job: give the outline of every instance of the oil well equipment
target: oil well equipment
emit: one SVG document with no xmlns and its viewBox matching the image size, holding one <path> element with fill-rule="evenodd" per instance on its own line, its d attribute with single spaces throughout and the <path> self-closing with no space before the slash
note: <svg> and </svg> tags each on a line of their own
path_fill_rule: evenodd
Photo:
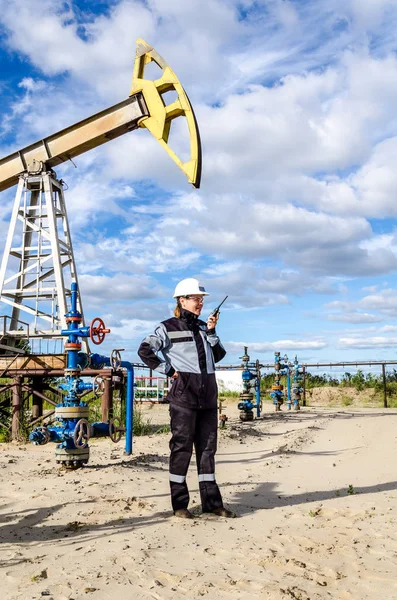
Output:
<svg viewBox="0 0 397 600">
<path fill-rule="evenodd" d="M 30 435 L 31 442 L 39 444 L 56 441 L 56 460 L 66 466 L 77 468 L 89 460 L 88 440 L 94 436 L 108 435 L 116 442 L 126 430 L 126 453 L 132 453 L 132 429 L 134 374 L 133 365 L 121 359 L 120 350 L 116 349 L 107 357 L 92 353 L 88 343 L 100 344 L 110 331 L 98 316 L 88 326 L 85 321 L 64 193 L 65 187 L 54 171 L 55 167 L 105 143 L 139 128 L 147 128 L 196 189 L 200 186 L 202 158 L 199 130 L 192 106 L 180 81 L 165 60 L 145 40 L 137 39 L 132 88 L 128 97 L 119 103 L 0 159 L 0 192 L 17 185 L 11 217 L 0 268 L 0 301 L 9 311 L 0 318 L 0 378 L 6 378 L 0 389 L 0 424 L 9 428 L 13 437 L 17 439 L 21 425 L 23 402 L 32 399 L 32 406 L 28 426 L 37 425 Z M 189 134 L 189 158 L 184 162 L 168 144 L 173 122 L 184 118 Z M 113 417 L 113 387 L 126 379 L 127 394 L 125 425 Z M 27 352 L 27 345 L 33 340 L 65 340 L 64 352 L 48 354 Z M 93 424 L 88 421 L 89 408 L 83 397 L 92 390 L 102 397 L 101 421 Z M 44 392 L 55 389 L 47 381 L 62 377 L 55 387 L 61 402 L 55 402 Z M 149 79 L 147 66 L 153 62 L 162 72 L 158 79 Z M 7 401 L 11 406 L 11 423 L 3 423 Z M 53 410 L 43 414 L 43 400 L 53 405 Z M 48 419 L 55 419 L 55 424 L 48 424 Z M 91 377 L 92 381 L 88 382 L 81 378 Z"/>
<path fill-rule="evenodd" d="M 261 392 L 260 388 L 261 378 L 261 366 L 258 360 L 254 363 L 250 363 L 250 357 L 248 354 L 248 347 L 244 346 L 244 355 L 241 357 L 242 361 L 242 384 L 243 388 L 239 398 L 238 409 L 240 412 L 240 421 L 252 421 L 254 417 L 253 409 L 256 409 L 256 415 L 259 419 L 261 415 L 262 404 L 261 406 Z M 255 401 L 254 398 L 253 389 L 255 392 Z"/>
</svg>

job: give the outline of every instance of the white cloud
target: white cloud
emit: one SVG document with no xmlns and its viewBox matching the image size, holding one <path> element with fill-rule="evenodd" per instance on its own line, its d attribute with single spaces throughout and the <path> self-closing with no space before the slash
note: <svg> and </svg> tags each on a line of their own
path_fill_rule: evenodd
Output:
<svg viewBox="0 0 397 600">
<path fill-rule="evenodd" d="M 329 246 L 356 241 L 371 235 L 370 225 L 363 219 L 344 219 L 310 211 L 290 205 L 280 206 L 230 195 L 206 197 L 207 211 L 194 211 L 190 218 L 193 227 L 181 232 L 183 236 L 207 251 L 232 256 L 261 256 L 278 251 L 282 247 L 285 252 L 297 251 L 314 245 Z M 194 206 L 194 194 L 181 197 L 178 206 Z"/>
<path fill-rule="evenodd" d="M 176 235 L 169 235 L 161 238 L 156 231 L 145 233 L 144 229 L 139 235 L 121 235 L 117 237 L 110 235 L 104 235 L 92 242 L 85 241 L 77 246 L 77 252 L 83 271 L 105 270 L 109 272 L 154 273 L 176 272 L 189 268 L 195 268 L 200 254 L 179 241 Z"/>
<path fill-rule="evenodd" d="M 362 291 L 366 292 L 370 292 L 373 293 L 377 291 L 378 287 L 379 286 L 376 285 L 372 286 L 364 286 L 362 287 Z"/>
<path fill-rule="evenodd" d="M 19 82 L 18 87 L 26 89 L 29 92 L 42 92 L 46 87 L 46 82 L 42 80 L 36 80 L 31 77 L 25 77 Z"/>
<path fill-rule="evenodd" d="M 309 206 L 315 206 L 319 209 L 339 214 L 380 218 L 389 217 L 397 215 L 396 203 L 394 201 L 397 191 L 397 177 L 394 158 L 397 152 L 397 134 L 387 139 L 382 141 L 375 145 L 371 154 L 361 168 L 344 179 L 335 177 L 320 181 L 304 177 L 295 182 L 301 186 L 300 199 Z M 397 98 L 397 85 L 396 87 L 396 100 Z"/>
<path fill-rule="evenodd" d="M 380 333 L 384 333 L 397 332 L 397 326 L 395 325 L 386 325 L 378 329 L 379 334 Z"/>
<path fill-rule="evenodd" d="M 137 319 L 122 319 L 120 325 L 113 325 L 110 319 L 107 323 L 111 328 L 112 339 L 123 340 L 129 342 L 134 341 L 135 345 L 143 339 L 149 330 L 153 329 L 157 321 L 149 322 L 145 320 Z"/>
<path fill-rule="evenodd" d="M 87 305 L 102 306 L 111 301 L 115 303 L 127 301 L 137 300 L 162 297 L 165 295 L 165 290 L 158 282 L 148 276 L 142 276 L 124 275 L 119 273 L 117 276 L 110 277 L 105 275 L 82 275 L 79 279 L 80 287 L 84 298 L 87 298 Z"/>
<path fill-rule="evenodd" d="M 128 95 L 135 52 L 135 40 L 139 35 L 143 37 L 152 35 L 154 30 L 154 21 L 151 12 L 139 2 L 124 1 L 115 5 L 109 16 L 99 16 L 93 21 L 83 23 L 88 41 L 81 39 L 77 32 L 78 24 L 73 8 L 60 0 L 40 0 L 40 26 L 31 27 L 37 20 L 36 5 L 20 0 L 15 0 L 11 2 L 1 2 L 1 20 L 7 28 L 9 46 L 28 56 L 31 62 L 45 74 L 50 76 L 67 72 L 85 83 L 96 86 L 101 95 L 108 98 L 117 97 L 123 91 L 123 98 Z M 109 79 L 113 83 L 109 87 Z"/>
<path fill-rule="evenodd" d="M 362 308 L 369 309 L 375 309 L 387 314 L 395 316 L 397 315 L 397 295 L 395 290 L 391 289 L 386 289 L 376 294 L 371 294 L 362 298 L 359 303 Z"/>
<path fill-rule="evenodd" d="M 361 323 L 380 322 L 389 317 L 393 318 L 397 317 L 397 298 L 396 291 L 390 288 L 386 288 L 377 292 L 371 293 L 353 302 L 349 301 L 334 301 L 326 304 L 324 309 L 332 311 L 327 313 L 327 319 L 330 321 L 337 321 L 353 323 Z M 392 331 L 394 326 L 386 326 L 376 331 Z M 369 310 L 373 312 L 364 312 Z"/>
<path fill-rule="evenodd" d="M 41 0 L 40 27 L 31 27 L 31 23 L 37 21 L 37 13 L 34 5 L 21 0 L 0 1 L 1 20 L 7 29 L 9 47 L 27 55 L 32 63 L 47 75 L 51 76 L 65 72 L 78 81 L 96 88 L 101 97 L 116 101 L 127 96 L 130 90 L 135 52 L 135 39 L 141 37 L 157 48 L 179 75 L 197 94 L 201 93 L 203 78 L 218 84 L 229 71 L 226 58 L 220 51 L 221 45 L 233 42 L 233 36 L 238 36 L 238 24 L 235 18 L 235 8 L 217 0 L 188 0 L 190 2 L 153 0 L 146 4 L 136 0 L 123 0 L 110 4 L 108 14 L 96 15 L 79 11 L 59 0 Z M 84 29 L 84 40 L 79 34 L 78 28 Z M 193 60 L 195 64 L 194 73 L 191 67 Z M 174 44 L 177 36 L 179 44 Z"/>
<path fill-rule="evenodd" d="M 391 348 L 395 348 L 397 344 L 397 338 L 393 338 L 378 336 L 374 337 L 350 337 L 340 338 L 339 343 L 340 348 L 364 349 Z"/>
<path fill-rule="evenodd" d="M 210 264 L 203 272 L 209 287 L 219 293 L 226 292 L 230 295 L 230 303 L 239 308 L 246 308 L 264 306 L 271 304 L 285 304 L 289 302 L 288 296 L 299 296 L 309 291 L 316 293 L 329 294 L 337 293 L 335 287 L 326 279 L 320 282 L 309 275 L 304 276 L 297 270 L 268 267 L 256 264 L 246 264 L 242 261 L 234 261 L 230 263 Z"/>
</svg>

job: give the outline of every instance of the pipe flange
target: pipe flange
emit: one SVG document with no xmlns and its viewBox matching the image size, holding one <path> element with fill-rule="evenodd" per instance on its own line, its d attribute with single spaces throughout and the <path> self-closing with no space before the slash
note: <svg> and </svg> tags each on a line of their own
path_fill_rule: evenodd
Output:
<svg viewBox="0 0 397 600">
<path fill-rule="evenodd" d="M 90 451 L 89 447 L 83 448 L 75 448 L 71 449 L 63 448 L 59 448 L 57 447 L 55 451 L 55 456 L 57 461 L 61 462 L 78 460 L 79 461 L 88 460 Z"/>
<path fill-rule="evenodd" d="M 242 392 L 240 395 L 240 399 L 242 400 L 249 401 L 253 400 L 254 396 L 252 393 L 248 392 Z"/>
<path fill-rule="evenodd" d="M 68 449 L 56 447 L 55 453 L 56 463 L 63 467 L 67 469 L 76 469 L 81 467 L 88 462 L 90 452 L 89 447 L 81 449 L 76 448 L 74 449 Z"/>
<path fill-rule="evenodd" d="M 62 406 L 55 408 L 55 416 L 59 419 L 87 419 L 89 416 L 89 406 Z"/>
<path fill-rule="evenodd" d="M 64 346 L 65 350 L 68 351 L 72 350 L 73 351 L 77 351 L 81 350 L 82 346 L 82 344 L 80 343 L 67 342 Z"/>
<path fill-rule="evenodd" d="M 79 368 L 69 368 L 71 369 L 65 368 L 64 372 L 65 376 L 74 376 L 79 377 L 81 374 L 81 369 Z"/>
</svg>

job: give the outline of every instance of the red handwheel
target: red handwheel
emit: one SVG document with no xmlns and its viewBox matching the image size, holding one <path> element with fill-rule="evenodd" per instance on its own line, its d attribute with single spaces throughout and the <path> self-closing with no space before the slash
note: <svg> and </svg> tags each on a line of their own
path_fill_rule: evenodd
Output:
<svg viewBox="0 0 397 600">
<path fill-rule="evenodd" d="M 110 329 L 106 328 L 104 323 L 101 318 L 98 317 L 93 319 L 90 325 L 90 338 L 93 343 L 97 345 L 101 344 L 104 340 L 107 333 L 110 333 Z"/>
</svg>

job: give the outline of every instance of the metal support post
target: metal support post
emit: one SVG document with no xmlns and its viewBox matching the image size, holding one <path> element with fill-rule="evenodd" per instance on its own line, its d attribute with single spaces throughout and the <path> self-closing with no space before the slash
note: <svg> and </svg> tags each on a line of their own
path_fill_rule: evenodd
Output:
<svg viewBox="0 0 397 600">
<path fill-rule="evenodd" d="M 386 364 L 382 363 L 382 373 L 383 383 L 384 401 L 384 408 L 388 408 L 387 398 L 387 394 L 386 379 L 385 365 Z"/>
<path fill-rule="evenodd" d="M 14 379 L 14 383 L 12 389 L 12 418 L 11 437 L 13 441 L 19 439 L 21 431 L 21 424 L 22 402 L 22 377 L 16 376 Z"/>
<path fill-rule="evenodd" d="M 121 366 L 127 369 L 127 387 L 126 410 L 126 430 L 125 455 L 131 455 L 133 450 L 133 433 L 134 405 L 134 369 L 130 362 L 125 361 L 121 361 Z"/>
<path fill-rule="evenodd" d="M 32 390 L 32 419 L 37 419 L 43 415 L 43 399 L 33 392 L 37 392 L 43 395 L 43 381 L 41 377 L 33 377 L 31 386 Z"/>
<path fill-rule="evenodd" d="M 256 381 L 256 414 L 257 418 L 260 418 L 261 414 L 261 391 L 260 387 L 261 383 L 261 379 L 259 375 Z"/>
<path fill-rule="evenodd" d="M 113 416 L 113 405 L 112 382 L 112 378 L 111 374 L 104 377 L 104 392 L 102 396 L 101 409 L 101 421 L 107 423 Z"/>
</svg>

